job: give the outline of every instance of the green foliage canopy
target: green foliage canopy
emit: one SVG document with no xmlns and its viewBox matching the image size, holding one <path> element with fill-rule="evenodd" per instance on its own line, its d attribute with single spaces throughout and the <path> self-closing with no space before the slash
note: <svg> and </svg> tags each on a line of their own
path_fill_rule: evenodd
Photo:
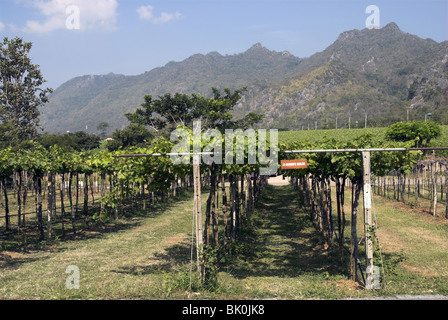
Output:
<svg viewBox="0 0 448 320">
<path fill-rule="evenodd" d="M 404 142 L 409 141 L 415 141 L 415 147 L 427 147 L 432 139 L 439 137 L 441 134 L 441 130 L 440 126 L 432 121 L 413 121 L 408 123 L 398 122 L 388 127 L 385 133 L 385 137 L 390 140 L 395 141 L 400 141 Z"/>
<path fill-rule="evenodd" d="M 115 151 L 121 149 L 125 149 L 131 147 L 143 147 L 149 145 L 153 135 L 145 126 L 138 124 L 131 124 L 123 130 L 115 130 L 112 136 L 112 140 L 107 142 L 107 148 L 111 151 Z"/>
<path fill-rule="evenodd" d="M 244 118 L 237 121 L 233 120 L 232 110 L 241 98 L 241 95 L 246 89 L 232 91 L 227 88 L 221 92 L 212 86 L 213 98 L 206 98 L 201 95 L 196 93 L 191 95 L 178 93 L 173 95 L 166 94 L 156 99 L 149 95 L 144 97 L 145 101 L 141 108 L 132 113 L 124 114 L 131 123 L 148 126 L 159 134 L 169 132 L 180 126 L 192 127 L 194 120 L 201 120 L 201 129 L 217 129 L 224 133 L 224 130 L 239 127 L 249 127 L 262 119 L 262 116 L 254 113 L 250 113 Z"/>
<path fill-rule="evenodd" d="M 28 56 L 32 46 L 31 42 L 24 42 L 22 38 L 17 37 L 11 40 L 6 37 L 0 44 L 0 122 L 5 123 L 9 123 L 12 125 L 7 133 L 11 145 L 16 145 L 25 140 L 33 139 L 36 135 L 39 124 L 40 107 L 48 101 L 48 96 L 52 91 L 52 89 L 40 89 L 41 85 L 45 82 L 41 73 L 38 65 L 32 64 L 30 57 Z"/>
<path fill-rule="evenodd" d="M 100 146 L 100 137 L 96 135 L 92 134 L 88 134 L 82 131 L 79 131 L 74 133 L 54 134 L 45 133 L 39 136 L 38 142 L 47 149 L 55 145 L 57 145 L 67 150 L 81 152 L 79 151 L 83 151 L 95 149 Z"/>
</svg>

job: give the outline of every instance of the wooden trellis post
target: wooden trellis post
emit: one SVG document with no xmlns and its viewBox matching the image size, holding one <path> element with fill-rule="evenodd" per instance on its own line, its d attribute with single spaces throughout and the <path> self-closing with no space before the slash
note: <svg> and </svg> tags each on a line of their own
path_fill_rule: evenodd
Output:
<svg viewBox="0 0 448 320">
<path fill-rule="evenodd" d="M 433 216 L 437 216 L 437 173 L 438 167 L 437 162 L 434 162 L 434 169 L 431 162 L 431 173 L 432 191 L 432 212 Z"/>
<path fill-rule="evenodd" d="M 365 234 L 366 266 L 366 285 L 367 289 L 379 288 L 379 284 L 373 282 L 377 281 L 376 277 L 375 279 L 373 260 L 373 248 L 372 235 L 374 232 L 372 221 L 371 196 L 371 174 L 370 151 L 362 151 L 363 169 L 363 188 L 364 210 L 364 218 L 365 222 L 364 229 Z"/>
<path fill-rule="evenodd" d="M 194 191 L 194 214 L 196 222 L 195 225 L 196 241 L 197 263 L 198 271 L 202 279 L 203 271 L 203 266 L 201 257 L 203 241 L 202 222 L 202 215 L 201 194 L 200 171 L 200 154 L 193 154 L 193 169 Z"/>
<path fill-rule="evenodd" d="M 200 122 L 194 122 L 193 127 L 193 170 L 194 192 L 194 214 L 196 222 L 195 226 L 196 240 L 197 266 L 198 272 L 202 283 L 204 280 L 204 268 L 202 260 L 203 241 L 202 218 L 202 212 L 201 189 L 201 175 L 200 171 L 201 155 L 201 141 L 199 137 L 201 133 Z"/>
</svg>

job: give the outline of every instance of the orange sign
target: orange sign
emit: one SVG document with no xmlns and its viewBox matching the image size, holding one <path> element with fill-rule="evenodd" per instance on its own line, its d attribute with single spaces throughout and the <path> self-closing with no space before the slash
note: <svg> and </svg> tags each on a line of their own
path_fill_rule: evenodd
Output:
<svg viewBox="0 0 448 320">
<path fill-rule="evenodd" d="M 281 169 L 302 169 L 307 168 L 307 159 L 297 159 L 293 160 L 281 160 Z"/>
</svg>

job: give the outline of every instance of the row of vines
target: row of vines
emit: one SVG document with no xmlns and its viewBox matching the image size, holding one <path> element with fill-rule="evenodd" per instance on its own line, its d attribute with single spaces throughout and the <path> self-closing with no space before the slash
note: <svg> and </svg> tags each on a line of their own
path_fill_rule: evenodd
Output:
<svg viewBox="0 0 448 320">
<path fill-rule="evenodd" d="M 167 196 L 175 196 L 186 189 L 192 187 L 192 165 L 174 164 L 169 157 L 147 157 L 123 158 L 118 156 L 128 153 L 146 154 L 161 153 L 168 153 L 173 146 L 169 141 L 161 140 L 150 149 L 137 149 L 115 152 L 86 152 L 74 153 L 55 146 L 47 150 L 38 145 L 32 150 L 23 150 L 18 153 L 13 154 L 10 149 L 0 150 L 0 207 L 2 211 L 0 227 L 2 234 L 20 233 L 24 230 L 28 215 L 36 215 L 31 221 L 36 222 L 41 241 L 45 236 L 44 219 L 47 223 L 47 235 L 51 239 L 53 220 L 59 210 L 61 217 L 60 221 L 63 225 L 69 218 L 75 233 L 74 220 L 111 216 L 117 218 L 127 203 L 132 203 L 141 198 L 147 197 L 152 205 L 158 197 L 163 203 Z M 228 211 L 236 213 L 229 215 L 230 224 L 228 236 L 235 238 L 236 231 L 245 219 L 249 220 L 250 212 L 262 188 L 263 177 L 257 174 L 257 166 L 231 166 L 213 164 L 212 166 L 201 165 L 201 184 L 210 188 L 210 197 L 207 202 L 206 223 L 206 243 L 209 243 L 208 223 L 209 219 L 215 220 L 215 195 L 220 184 L 225 206 L 223 210 L 226 218 Z M 30 201 L 30 194 L 34 199 L 34 212 L 25 212 L 26 203 Z M 13 198 L 15 213 L 10 208 L 11 197 Z M 97 209 L 90 213 L 89 209 L 96 204 Z M 230 197 L 226 196 L 226 180 Z M 217 242 L 217 235 L 213 232 L 214 241 Z M 78 218 L 77 213 L 83 213 Z"/>
<path fill-rule="evenodd" d="M 142 198 L 148 197 L 151 205 L 158 197 L 162 202 L 166 196 L 171 194 L 175 195 L 189 185 L 186 168 L 177 167 L 169 170 L 166 159 L 160 158 L 144 159 L 128 161 L 114 157 L 120 153 L 98 152 L 67 152 L 56 145 L 47 150 L 36 144 L 32 150 L 23 150 L 13 154 L 10 149 L 0 150 L 0 186 L 1 190 L 0 207 L 4 212 L 1 216 L 0 225 L 3 235 L 22 232 L 29 229 L 38 228 L 39 240 L 50 239 L 54 237 L 52 228 L 55 223 L 62 223 L 60 237 L 65 235 L 65 224 L 70 222 L 73 233 L 76 233 L 75 221 L 82 220 L 87 224 L 91 218 L 113 216 L 117 218 L 125 206 Z M 26 204 L 30 196 L 34 198 L 34 207 Z M 14 200 L 14 212 L 10 207 L 10 200 Z M 30 226 L 25 225 L 29 219 Z M 159 170 L 149 170 L 155 167 Z"/>
<path fill-rule="evenodd" d="M 361 152 L 348 152 L 324 153 L 283 154 L 284 159 L 308 159 L 308 169 L 292 170 L 284 170 L 283 175 L 291 177 L 291 182 L 298 193 L 301 204 L 309 212 L 310 218 L 322 236 L 326 248 L 338 247 L 341 266 L 349 268 L 351 278 L 356 281 L 359 277 L 360 263 L 358 256 L 359 239 L 365 237 L 376 238 L 376 230 L 364 230 L 364 234 L 359 237 L 357 229 L 359 222 L 359 209 L 362 202 L 363 180 L 363 165 Z M 421 151 L 400 152 L 386 151 L 386 152 L 371 152 L 371 172 L 373 179 L 377 183 L 373 189 L 378 190 L 378 183 L 395 172 L 401 172 L 408 175 L 412 172 L 423 155 Z M 372 134 L 366 134 L 348 142 L 341 142 L 334 139 L 324 139 L 318 142 L 311 142 L 292 143 L 281 147 L 282 149 L 293 150 L 340 149 L 354 149 L 412 147 L 406 143 L 390 142 L 381 142 L 372 139 Z M 350 241 L 348 250 L 346 243 L 345 229 L 347 225 L 346 214 L 350 215 Z M 352 194 L 348 208 L 346 196 Z M 345 266 L 347 255 L 350 259 L 349 266 Z"/>
<path fill-rule="evenodd" d="M 405 172 L 400 168 L 391 172 L 387 175 L 378 177 L 373 181 L 373 190 L 376 194 L 405 203 L 412 207 L 427 210 L 432 216 L 443 216 L 448 219 L 448 161 L 445 159 L 428 159 L 421 160 L 414 166 L 410 172 Z M 440 211 L 440 206 L 445 207 Z"/>
<path fill-rule="evenodd" d="M 30 150 L 24 150 L 14 153 L 9 149 L 0 150 L 0 236 L 8 240 L 15 235 L 26 237 L 34 236 L 39 241 L 50 241 L 56 238 L 63 239 L 69 231 L 75 235 L 80 227 L 88 229 L 91 222 L 107 218 L 116 219 L 126 214 L 132 214 L 134 207 L 140 205 L 144 209 L 150 209 L 157 202 L 164 203 L 168 197 L 176 197 L 193 186 L 193 168 L 191 164 L 176 164 L 167 156 L 129 157 L 125 154 L 168 154 L 174 145 L 170 140 L 160 139 L 153 142 L 150 148 L 136 148 L 114 152 L 99 151 L 69 152 L 55 145 L 48 150 L 37 144 Z M 227 165 L 214 163 L 210 165 L 200 164 L 200 184 L 209 193 L 204 214 L 203 236 L 201 252 L 204 256 L 205 273 L 201 276 L 210 280 L 217 266 L 216 257 L 230 251 L 230 244 L 237 238 L 238 232 L 242 227 L 250 223 L 250 215 L 266 182 L 266 177 L 259 174 L 259 165 Z"/>
<path fill-rule="evenodd" d="M 8 238 L 12 234 L 25 234 L 27 230 L 37 229 L 38 240 L 52 239 L 57 236 L 64 238 L 66 231 L 77 232 L 77 221 L 88 225 L 90 221 L 108 217 L 117 218 L 129 211 L 126 207 L 138 204 L 153 206 L 156 201 L 165 202 L 167 197 L 175 197 L 193 186 L 193 168 L 191 164 L 175 164 L 168 156 L 119 157 L 126 153 L 141 154 L 167 154 L 173 149 L 173 142 L 160 138 L 148 148 L 139 148 L 118 152 L 93 151 L 74 153 L 55 146 L 47 150 L 37 144 L 31 149 L 14 153 L 9 149 L 0 150 L 0 236 Z M 363 185 L 363 166 L 360 152 L 300 154 L 300 158 L 308 159 L 308 168 L 304 170 L 285 170 L 283 174 L 290 177 L 294 187 L 298 192 L 302 204 L 309 214 L 311 220 L 322 235 L 327 248 L 338 246 L 341 265 L 345 264 L 347 251 L 350 258 L 350 273 L 353 280 L 357 280 L 359 267 L 358 250 L 359 241 L 357 231 L 359 207 Z M 229 252 L 232 241 L 236 239 L 240 229 L 250 223 L 252 211 L 268 178 L 259 174 L 260 164 L 248 164 L 246 143 L 244 164 L 201 164 L 201 185 L 206 186 L 209 193 L 206 204 L 203 229 L 205 275 L 212 278 L 218 264 L 219 256 Z M 372 152 L 371 163 L 373 191 L 384 196 L 389 196 L 393 187 L 394 199 L 403 201 L 406 187 L 408 203 L 414 188 L 414 205 L 418 205 L 426 197 L 433 204 L 443 200 L 442 177 L 445 177 L 445 193 L 448 189 L 446 175 L 447 163 L 442 161 L 421 161 L 423 155 L 421 151 L 399 152 Z M 281 153 L 281 150 L 348 149 L 407 147 L 412 145 L 396 142 L 380 143 L 368 134 L 347 142 L 325 139 L 319 142 L 301 142 L 280 146 L 279 160 L 297 158 L 297 155 Z M 350 249 L 346 248 L 346 212 L 350 213 Z M 350 211 L 347 210 L 346 191 L 351 191 Z M 62 226 L 56 230 L 52 229 L 57 222 Z M 365 230 L 364 237 L 376 230 Z M 15 203 L 13 211 L 10 204 L 13 199 Z M 332 198 L 335 194 L 336 209 Z M 333 185 L 336 192 L 332 192 Z"/>
</svg>

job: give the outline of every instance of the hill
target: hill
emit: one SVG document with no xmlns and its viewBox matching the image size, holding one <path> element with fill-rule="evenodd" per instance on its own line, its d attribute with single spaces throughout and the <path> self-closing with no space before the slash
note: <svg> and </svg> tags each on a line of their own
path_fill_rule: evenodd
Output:
<svg viewBox="0 0 448 320">
<path fill-rule="evenodd" d="M 199 54 L 194 55 L 181 62 L 169 62 L 164 67 L 160 67 L 136 76 L 128 76 L 112 74 L 102 75 L 88 75 L 75 78 L 65 83 L 54 91 L 50 98 L 50 103 L 46 105 L 42 111 L 41 122 L 44 129 L 49 132 L 58 132 L 84 130 L 86 121 L 91 128 L 104 121 L 109 123 L 110 128 L 121 128 L 128 123 L 123 113 L 131 112 L 140 106 L 145 95 L 152 95 L 156 96 L 174 92 L 190 93 L 197 92 L 204 95 L 211 95 L 211 87 L 238 89 L 245 86 L 249 83 L 255 83 L 261 87 L 265 87 L 286 77 L 295 75 L 302 60 L 286 52 L 277 52 L 266 49 L 259 42 L 241 54 L 223 56 L 215 51 L 205 55 Z"/>
<path fill-rule="evenodd" d="M 335 128 L 338 121 L 338 128 L 364 126 L 366 117 L 368 126 L 386 126 L 397 121 L 410 120 L 424 120 L 427 113 L 432 112 L 433 120 L 447 124 L 448 118 L 447 98 L 448 94 L 448 42 L 438 43 L 429 39 L 423 39 L 400 30 L 396 24 L 391 23 L 380 29 L 353 30 L 342 33 L 335 42 L 322 52 L 318 53 L 300 63 L 300 70 L 297 76 L 263 90 L 253 87 L 253 92 L 241 104 L 238 112 L 242 114 L 248 111 L 261 112 L 267 116 L 262 126 L 291 129 L 314 128 L 316 124 L 318 128 Z"/>
<path fill-rule="evenodd" d="M 307 126 L 323 128 L 339 127 L 348 127 L 349 118 L 352 127 L 364 125 L 365 117 L 368 116 L 368 126 L 386 125 L 405 118 L 423 120 L 426 113 L 431 112 L 434 120 L 448 125 L 448 41 L 440 43 L 401 31 L 395 23 L 391 23 L 380 29 L 353 30 L 344 32 L 325 50 L 304 59 L 293 56 L 287 51 L 281 52 L 271 51 L 258 43 L 242 53 L 224 56 L 216 52 L 194 55 L 180 62 L 170 62 L 163 66 L 136 76 L 128 76 L 112 74 L 102 75 L 88 75 L 72 79 L 55 90 L 50 99 L 50 103 L 42 109 L 41 124 L 47 132 L 59 132 L 83 130 L 87 121 L 90 129 L 101 122 L 108 122 L 111 129 L 123 127 L 128 123 L 123 114 L 137 109 L 147 94 L 155 96 L 174 92 L 211 94 L 210 87 L 238 89 L 245 86 L 249 90 L 234 111 L 238 117 L 250 111 L 263 113 L 266 117 L 261 127 L 270 128 L 300 129 Z"/>
</svg>

